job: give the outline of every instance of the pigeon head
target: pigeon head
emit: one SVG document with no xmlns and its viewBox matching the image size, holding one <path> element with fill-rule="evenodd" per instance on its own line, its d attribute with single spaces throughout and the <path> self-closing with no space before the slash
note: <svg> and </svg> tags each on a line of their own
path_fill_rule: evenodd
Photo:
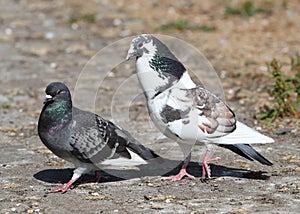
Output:
<svg viewBox="0 0 300 214">
<path fill-rule="evenodd" d="M 39 120 L 39 127 L 38 125 L 39 132 L 46 132 L 51 135 L 55 134 L 59 130 L 63 128 L 68 124 L 69 124 L 72 119 L 72 105 L 71 96 L 69 90 L 66 85 L 60 82 L 53 82 L 48 85 L 45 91 L 46 95 L 43 108 Z"/>
<path fill-rule="evenodd" d="M 46 95 L 45 99 L 44 104 L 49 104 L 54 102 L 65 101 L 71 101 L 71 97 L 70 92 L 66 85 L 64 83 L 58 82 L 51 82 L 47 87 L 45 91 Z"/>
<path fill-rule="evenodd" d="M 147 56 L 152 56 L 156 54 L 158 54 L 164 57 L 176 60 L 176 58 L 171 52 L 168 48 L 168 47 L 155 37 L 149 34 L 143 34 L 136 37 L 132 40 L 131 45 L 126 58 L 128 60 L 133 57 L 140 58 L 138 57 Z"/>
<path fill-rule="evenodd" d="M 147 34 L 143 34 L 134 38 L 131 43 L 127 56 L 127 60 L 133 57 L 136 57 L 136 69 L 140 82 L 145 93 L 147 97 L 151 97 L 155 96 L 173 85 L 178 82 L 186 70 L 182 63 L 174 56 L 167 46 L 155 37 L 151 35 Z"/>
<path fill-rule="evenodd" d="M 128 60 L 133 57 L 134 57 L 138 58 L 143 56 L 144 55 L 152 53 L 153 55 L 156 51 L 156 48 L 153 43 L 153 41 L 154 37 L 151 35 L 143 34 L 136 37 L 132 40 L 131 45 L 126 58 Z"/>
</svg>

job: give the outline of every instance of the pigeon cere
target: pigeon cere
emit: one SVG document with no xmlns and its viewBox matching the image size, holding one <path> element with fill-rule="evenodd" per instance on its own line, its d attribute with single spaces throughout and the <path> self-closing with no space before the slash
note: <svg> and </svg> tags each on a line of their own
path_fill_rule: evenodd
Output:
<svg viewBox="0 0 300 214">
<path fill-rule="evenodd" d="M 101 0 L 85 1 L 74 0 L 48 1 L 29 0 L 10 1 L 0 0 L 0 64 L 1 68 L 0 91 L 0 110 L 2 119 L 0 126 L 0 213 L 191 213 L 300 213 L 300 89 L 300 6 L 298 0 L 248 1 L 191 0 L 169 1 L 144 0 L 106 1 Z"/>
</svg>

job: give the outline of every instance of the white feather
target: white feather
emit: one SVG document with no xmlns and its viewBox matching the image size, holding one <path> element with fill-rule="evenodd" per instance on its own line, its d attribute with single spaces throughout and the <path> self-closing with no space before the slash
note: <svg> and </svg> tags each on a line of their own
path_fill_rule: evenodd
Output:
<svg viewBox="0 0 300 214">
<path fill-rule="evenodd" d="M 273 139 L 262 134 L 258 132 L 244 124 L 238 121 L 237 122 L 235 131 L 223 137 L 215 138 L 208 139 L 209 142 L 220 144 L 246 144 L 265 143 L 273 143 L 274 141 Z"/>
<path fill-rule="evenodd" d="M 128 158 L 121 157 L 114 159 L 109 159 L 102 162 L 101 165 L 118 166 L 135 166 L 145 164 L 147 164 L 147 162 L 139 156 L 133 152 L 129 150 L 128 150 L 131 156 L 131 159 L 126 159 Z"/>
</svg>

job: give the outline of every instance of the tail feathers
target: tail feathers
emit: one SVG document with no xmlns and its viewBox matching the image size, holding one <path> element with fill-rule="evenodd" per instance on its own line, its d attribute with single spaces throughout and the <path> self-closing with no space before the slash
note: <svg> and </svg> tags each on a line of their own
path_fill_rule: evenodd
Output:
<svg viewBox="0 0 300 214">
<path fill-rule="evenodd" d="M 225 144 L 219 144 L 218 146 L 225 148 L 226 148 L 239 155 L 247 159 L 252 161 L 255 160 L 259 161 L 262 164 L 270 166 L 273 165 L 273 164 L 259 153 L 248 144 L 231 144 L 233 145 Z"/>
<path fill-rule="evenodd" d="M 120 128 L 121 129 L 116 130 L 117 133 L 119 137 L 122 137 L 125 141 L 126 139 L 127 143 L 126 147 L 138 155 L 145 160 L 149 160 L 154 159 L 160 157 L 160 156 L 150 149 L 144 146 L 138 141 L 131 136 L 130 133 L 125 130 Z"/>
<path fill-rule="evenodd" d="M 134 142 L 129 142 L 127 146 L 129 149 L 138 155 L 145 160 L 150 160 L 160 157 L 159 155 L 158 155 L 153 151 L 151 149 L 147 148 L 141 144 L 137 144 L 136 142 L 132 143 Z"/>
<path fill-rule="evenodd" d="M 244 124 L 238 121 L 237 121 L 236 125 L 236 129 L 233 132 L 218 139 L 214 139 L 214 142 L 220 144 L 225 144 L 229 145 L 234 144 L 241 144 L 241 143 L 245 144 L 264 143 L 273 143 L 274 141 L 273 139 L 260 133 L 256 131 Z"/>
</svg>

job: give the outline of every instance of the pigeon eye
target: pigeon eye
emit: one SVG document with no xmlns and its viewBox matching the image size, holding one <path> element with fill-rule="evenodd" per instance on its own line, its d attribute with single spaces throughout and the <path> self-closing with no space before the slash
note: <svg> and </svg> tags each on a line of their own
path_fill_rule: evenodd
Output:
<svg viewBox="0 0 300 214">
<path fill-rule="evenodd" d="M 139 44 L 138 42 L 138 46 L 140 49 L 143 45 L 143 43 L 141 41 Z"/>
<path fill-rule="evenodd" d="M 58 94 L 64 93 L 64 91 L 62 90 L 58 90 L 57 93 Z"/>
</svg>

